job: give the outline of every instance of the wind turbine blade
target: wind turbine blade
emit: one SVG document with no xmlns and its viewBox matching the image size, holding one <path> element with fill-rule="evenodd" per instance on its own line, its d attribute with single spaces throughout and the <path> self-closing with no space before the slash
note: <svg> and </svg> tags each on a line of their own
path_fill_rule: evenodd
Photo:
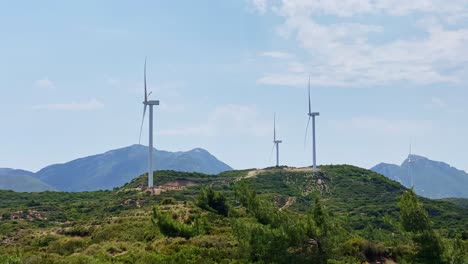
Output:
<svg viewBox="0 0 468 264">
<path fill-rule="evenodd" d="M 147 95 L 148 97 L 147 90 L 146 75 L 146 58 L 145 56 L 144 69 L 144 101 L 147 102 Z"/>
<path fill-rule="evenodd" d="M 274 142 L 273 147 L 271 150 L 268 163 L 271 161 L 272 155 L 276 144 Z"/>
<path fill-rule="evenodd" d="M 309 113 L 311 113 L 311 100 L 310 96 L 311 98 L 310 93 L 310 75 L 309 75 L 308 90 L 308 99 Z"/>
<path fill-rule="evenodd" d="M 145 118 L 145 115 L 147 106 L 145 103 L 144 107 L 143 112 L 142 122 L 141 123 L 139 137 L 139 145 L 141 142 L 141 138 L 143 126 Z"/>
<path fill-rule="evenodd" d="M 311 118 L 309 115 L 308 122 L 306 128 L 304 140 L 304 150 L 306 147 L 306 143 L 308 135 L 308 129 L 310 122 Z"/>
<path fill-rule="evenodd" d="M 276 141 L 276 114 L 274 114 L 274 141 Z"/>
</svg>

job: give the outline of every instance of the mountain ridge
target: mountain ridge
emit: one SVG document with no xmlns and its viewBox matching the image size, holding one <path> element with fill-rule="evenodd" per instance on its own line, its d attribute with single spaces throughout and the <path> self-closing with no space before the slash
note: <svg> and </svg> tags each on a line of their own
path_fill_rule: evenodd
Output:
<svg viewBox="0 0 468 264">
<path fill-rule="evenodd" d="M 71 192 L 80 191 L 92 191 L 102 189 L 111 189 L 120 186 L 134 178 L 146 172 L 148 159 L 147 157 L 148 147 L 137 144 L 125 147 L 111 150 L 102 153 L 78 158 L 64 163 L 52 164 L 41 169 L 35 173 L 29 172 L 31 176 L 49 185 L 58 190 Z M 209 174 L 217 174 L 224 171 L 233 170 L 230 166 L 219 160 L 207 151 L 201 148 L 195 148 L 188 151 L 182 151 L 172 152 L 161 150 L 153 149 L 153 165 L 155 170 L 173 170 L 187 172 L 197 172 Z M 14 169 L 5 168 L 0 170 L 9 171 L 14 171 Z"/>
<path fill-rule="evenodd" d="M 423 156 L 411 154 L 400 165 L 385 163 L 380 163 L 370 169 L 400 183 L 409 188 L 413 184 L 416 192 L 420 195 L 430 198 L 468 198 L 468 173 L 452 166 L 447 163 L 440 161 L 435 161 Z"/>
</svg>

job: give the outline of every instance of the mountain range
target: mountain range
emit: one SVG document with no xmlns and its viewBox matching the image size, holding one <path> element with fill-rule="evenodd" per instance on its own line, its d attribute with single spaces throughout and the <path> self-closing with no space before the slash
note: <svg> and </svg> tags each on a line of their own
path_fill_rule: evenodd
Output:
<svg viewBox="0 0 468 264">
<path fill-rule="evenodd" d="M 13 190 L 19 192 L 34 192 L 51 191 L 55 190 L 53 187 L 45 183 L 40 180 L 35 178 L 33 173 L 29 171 L 13 169 L 5 168 L 0 168 L 0 189 Z"/>
<path fill-rule="evenodd" d="M 22 170 L 17 170 L 5 168 L 0 169 L 0 175 L 8 175 L 8 183 L 5 179 L 5 185 L 0 185 L 0 189 L 8 189 L 18 191 L 24 191 L 35 192 L 47 190 L 55 190 L 71 192 L 110 189 L 120 186 L 130 181 L 134 178 L 146 172 L 147 168 L 147 161 L 148 147 L 141 145 L 134 145 L 127 147 L 113 150 L 100 154 L 77 159 L 72 161 L 61 164 L 56 164 L 48 166 L 35 173 Z M 185 172 L 198 172 L 208 174 L 216 174 L 233 168 L 222 162 L 205 150 L 198 148 L 185 152 L 170 152 L 153 149 L 153 162 L 155 170 L 173 170 Z M 26 176 L 29 181 L 36 180 L 30 188 L 25 188 L 22 184 Z"/>
<path fill-rule="evenodd" d="M 416 155 L 411 155 L 399 165 L 385 163 L 381 163 L 371 168 L 372 171 L 379 173 L 391 179 L 399 182 L 408 188 L 413 185 L 415 190 L 419 195 L 431 198 L 442 198 L 455 197 L 468 198 L 468 174 L 464 171 L 453 167 L 443 162 L 431 160 L 425 157 Z"/>
</svg>

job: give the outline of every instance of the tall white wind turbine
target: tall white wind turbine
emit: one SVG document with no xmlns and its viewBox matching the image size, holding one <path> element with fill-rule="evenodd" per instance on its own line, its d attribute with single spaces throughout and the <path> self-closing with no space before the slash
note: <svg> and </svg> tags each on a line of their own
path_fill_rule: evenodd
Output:
<svg viewBox="0 0 468 264">
<path fill-rule="evenodd" d="M 153 165 L 152 161 L 153 149 L 153 106 L 159 105 L 159 100 L 147 100 L 151 92 L 147 93 L 146 70 L 146 59 L 145 57 L 144 70 L 144 98 L 143 105 L 144 103 L 143 116 L 142 121 L 140 129 L 140 135 L 139 142 L 141 142 L 141 137 L 147 106 L 149 106 L 149 133 L 148 164 L 148 188 L 153 188 Z"/>
<path fill-rule="evenodd" d="M 274 130 L 273 132 L 274 136 L 273 140 L 274 146 L 276 149 L 276 167 L 279 167 L 279 144 L 282 143 L 282 140 L 278 140 L 276 137 L 276 114 L 274 114 Z"/>
<path fill-rule="evenodd" d="M 312 112 L 311 107 L 310 87 L 310 77 L 309 75 L 308 92 L 308 121 L 306 129 L 306 136 L 307 134 L 309 125 L 311 118 L 312 120 L 312 147 L 313 165 L 312 169 L 314 173 L 315 172 L 317 171 L 316 160 L 316 147 L 315 128 L 315 116 L 319 116 L 319 112 Z"/>
</svg>

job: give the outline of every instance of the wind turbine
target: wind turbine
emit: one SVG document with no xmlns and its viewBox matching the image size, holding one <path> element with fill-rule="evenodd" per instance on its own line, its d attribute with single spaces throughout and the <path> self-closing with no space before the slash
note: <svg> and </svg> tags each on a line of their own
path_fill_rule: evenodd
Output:
<svg viewBox="0 0 468 264">
<path fill-rule="evenodd" d="M 413 160 L 411 158 L 411 142 L 409 146 L 408 164 L 408 175 L 410 179 L 411 184 L 411 188 L 415 187 L 414 186 L 412 171 L 410 170 L 413 168 L 411 168 Z"/>
<path fill-rule="evenodd" d="M 274 138 L 273 144 L 274 142 L 274 146 L 276 149 L 276 167 L 279 167 L 279 144 L 282 143 L 282 140 L 277 140 L 276 135 L 276 114 L 274 114 L 274 136 L 273 140 Z"/>
<path fill-rule="evenodd" d="M 309 109 L 308 116 L 309 116 L 307 125 L 306 130 L 306 137 L 307 135 L 308 129 L 311 118 L 312 120 L 312 145 L 313 165 L 312 169 L 314 173 L 315 172 L 317 171 L 316 162 L 316 149 L 315 130 L 315 117 L 318 116 L 319 116 L 319 112 L 312 112 L 311 107 L 310 88 L 310 76 L 309 74 L 308 93 L 308 111 Z"/>
<path fill-rule="evenodd" d="M 141 141 L 141 137 L 147 106 L 149 106 L 149 132 L 148 165 L 148 188 L 153 188 L 153 165 L 152 161 L 153 147 L 153 106 L 159 105 L 159 100 L 148 100 L 149 95 L 153 92 L 147 92 L 146 73 L 146 58 L 145 56 L 144 71 L 144 98 L 143 105 L 144 103 L 143 116 L 140 131 L 139 144 Z"/>
</svg>

